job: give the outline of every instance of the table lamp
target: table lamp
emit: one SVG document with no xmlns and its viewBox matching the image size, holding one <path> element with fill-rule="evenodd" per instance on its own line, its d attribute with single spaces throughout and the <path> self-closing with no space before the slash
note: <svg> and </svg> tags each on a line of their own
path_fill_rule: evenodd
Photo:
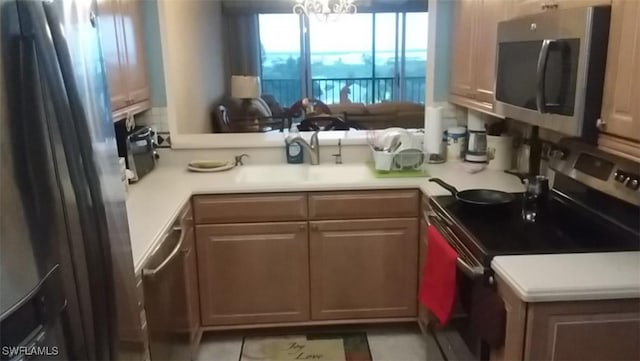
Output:
<svg viewBox="0 0 640 361">
<path fill-rule="evenodd" d="M 241 107 L 245 116 L 249 115 L 250 106 L 252 105 L 252 100 L 260 98 L 261 94 L 261 86 L 259 77 L 255 76 L 251 76 L 233 75 L 231 79 L 231 97 L 233 98 L 242 99 L 242 103 Z"/>
</svg>

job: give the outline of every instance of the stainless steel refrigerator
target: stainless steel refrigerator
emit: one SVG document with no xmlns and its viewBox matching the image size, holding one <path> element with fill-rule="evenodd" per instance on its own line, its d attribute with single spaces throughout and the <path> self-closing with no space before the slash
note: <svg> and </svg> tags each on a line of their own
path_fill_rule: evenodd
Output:
<svg viewBox="0 0 640 361">
<path fill-rule="evenodd" d="M 123 187 L 120 176 L 108 91 L 100 47 L 94 1 L 74 0 L 0 0 L 0 172 L 1 224 L 0 247 L 0 355 L 2 359 L 118 359 L 120 319 L 132 316 L 126 312 L 137 309 L 134 304 L 135 284 Z"/>
</svg>

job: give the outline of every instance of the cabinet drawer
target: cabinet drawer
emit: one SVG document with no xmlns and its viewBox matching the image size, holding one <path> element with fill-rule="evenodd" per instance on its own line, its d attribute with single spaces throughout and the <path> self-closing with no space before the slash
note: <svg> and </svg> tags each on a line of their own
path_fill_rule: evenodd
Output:
<svg viewBox="0 0 640 361">
<path fill-rule="evenodd" d="M 385 218 L 418 217 L 420 196 L 418 190 L 392 190 L 390 191 L 369 191 L 347 192 L 330 192 L 312 193 L 309 197 L 309 215 L 311 220 L 352 219 Z"/>
<path fill-rule="evenodd" d="M 288 221 L 307 220 L 307 198 L 305 193 L 280 193 L 278 194 L 261 194 L 197 196 L 193 197 L 193 204 L 196 224 L 227 223 L 247 223 L 277 221 Z"/>
</svg>

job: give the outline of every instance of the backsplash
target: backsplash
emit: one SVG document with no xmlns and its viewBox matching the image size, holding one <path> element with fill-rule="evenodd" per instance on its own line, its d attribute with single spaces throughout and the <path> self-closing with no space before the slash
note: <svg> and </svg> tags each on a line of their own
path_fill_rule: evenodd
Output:
<svg viewBox="0 0 640 361">
<path fill-rule="evenodd" d="M 273 164 L 282 164 L 286 163 L 286 155 L 283 147 L 256 148 L 234 149 L 199 149 L 171 150 L 167 149 L 159 150 L 160 158 L 159 163 L 166 165 L 171 165 L 184 166 L 192 160 L 218 160 L 220 161 L 233 160 L 236 155 L 244 154 L 248 154 L 249 158 L 244 161 L 245 165 Z M 371 160 L 371 152 L 368 145 L 342 145 L 342 160 L 344 164 L 355 163 L 363 163 Z M 320 165 L 335 164 L 334 154 L 338 153 L 338 146 L 325 145 L 320 147 Z"/>
<path fill-rule="evenodd" d="M 166 107 L 154 107 L 149 110 L 135 116 L 135 121 L 136 125 L 146 125 L 152 127 L 156 131 L 157 137 L 156 141 L 160 148 L 170 148 L 170 134 Z"/>
</svg>

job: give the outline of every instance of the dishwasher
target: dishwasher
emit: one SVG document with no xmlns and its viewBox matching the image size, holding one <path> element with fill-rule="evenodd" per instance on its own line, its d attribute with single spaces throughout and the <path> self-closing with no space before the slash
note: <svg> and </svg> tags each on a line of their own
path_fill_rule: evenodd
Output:
<svg viewBox="0 0 640 361">
<path fill-rule="evenodd" d="M 190 208 L 187 209 L 172 228 L 165 234 L 159 245 L 154 251 L 142 271 L 145 309 L 148 323 L 150 357 L 152 361 L 167 360 L 194 360 L 201 335 L 198 286 L 194 233 Z"/>
</svg>

